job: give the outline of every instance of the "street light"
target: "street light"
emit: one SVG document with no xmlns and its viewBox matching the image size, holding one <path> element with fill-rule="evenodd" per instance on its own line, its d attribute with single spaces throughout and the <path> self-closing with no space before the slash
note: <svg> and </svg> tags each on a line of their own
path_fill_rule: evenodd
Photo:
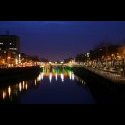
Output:
<svg viewBox="0 0 125 125">
<path fill-rule="evenodd" d="M 10 63 L 10 57 L 8 55 L 7 60 L 8 65 L 7 63 L 8 67 L 11 65 L 9 65 Z"/>
<path fill-rule="evenodd" d="M 111 66 L 114 67 L 114 56 L 116 55 L 112 54 L 111 55 Z"/>
<path fill-rule="evenodd" d="M 62 64 L 65 62 L 62 62 L 64 61 L 60 62 Z"/>
</svg>

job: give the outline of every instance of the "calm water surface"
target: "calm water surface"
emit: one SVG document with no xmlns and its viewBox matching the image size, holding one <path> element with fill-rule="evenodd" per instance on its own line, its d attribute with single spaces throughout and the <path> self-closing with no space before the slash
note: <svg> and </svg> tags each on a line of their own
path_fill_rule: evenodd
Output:
<svg viewBox="0 0 125 125">
<path fill-rule="evenodd" d="M 19 82 L 12 85 L 13 84 L 9 84 L 1 88 L 0 89 L 0 103 L 4 103 L 11 104 L 9 103 L 24 104 L 93 104 L 96 102 L 95 101 L 88 87 L 87 88 L 87 83 L 83 80 L 74 75 L 74 73 L 70 70 L 63 69 L 57 68 L 53 68 L 51 72 L 47 69 L 40 73 L 38 77 L 37 75 L 37 78 L 26 81 L 19 81 Z"/>
</svg>

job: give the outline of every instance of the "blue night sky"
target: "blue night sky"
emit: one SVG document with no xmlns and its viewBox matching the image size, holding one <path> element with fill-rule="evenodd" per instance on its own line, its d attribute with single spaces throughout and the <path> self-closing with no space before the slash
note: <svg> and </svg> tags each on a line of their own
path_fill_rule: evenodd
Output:
<svg viewBox="0 0 125 125">
<path fill-rule="evenodd" d="M 110 41 L 114 43 L 118 43 L 120 41 L 125 40 L 125 21 L 0 21 L 0 34 L 4 35 L 7 32 L 5 31 L 9 31 L 11 35 L 16 35 L 20 36 L 21 42 L 21 51 L 27 54 L 31 55 L 35 55 L 41 57 L 47 58 L 53 61 L 54 60 L 61 60 L 65 58 L 71 57 L 75 57 L 77 53 L 85 52 L 94 47 L 92 46 L 94 46 L 101 41 L 106 40 Z"/>
</svg>

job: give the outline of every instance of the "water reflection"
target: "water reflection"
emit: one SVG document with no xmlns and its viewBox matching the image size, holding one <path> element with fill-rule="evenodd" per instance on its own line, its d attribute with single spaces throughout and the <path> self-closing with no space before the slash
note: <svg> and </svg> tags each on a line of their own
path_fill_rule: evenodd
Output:
<svg viewBox="0 0 125 125">
<path fill-rule="evenodd" d="M 6 92 L 3 91 L 3 100 L 6 96 Z"/>
<path fill-rule="evenodd" d="M 35 78 L 34 84 L 35 82 L 35 86 L 37 84 L 37 80 Z"/>
<path fill-rule="evenodd" d="M 51 71 L 48 69 L 44 69 L 43 72 L 40 73 L 37 77 L 38 78 L 32 79 L 29 81 L 25 81 L 23 80 L 15 84 L 10 84 L 9 86 L 2 89 L 0 89 L 0 103 L 1 101 L 1 100 L 10 99 L 8 100 L 13 101 L 14 98 L 17 97 L 23 92 L 27 91 L 29 89 L 34 88 L 38 86 L 39 86 L 39 84 L 43 82 L 40 82 L 45 80 L 43 79 L 48 79 L 49 84 L 50 83 L 53 83 L 53 81 L 58 83 L 62 82 L 62 83 L 66 82 L 64 81 L 68 79 L 71 81 L 75 81 L 75 80 L 79 82 L 84 85 L 86 84 L 84 80 L 82 80 L 76 76 L 74 74 L 71 70 L 67 70 L 63 68 L 56 68 L 58 67 L 51 69 Z"/>
<path fill-rule="evenodd" d="M 67 70 L 61 67 L 59 68 L 60 67 L 56 67 L 50 70 L 49 68 L 44 68 L 43 72 L 41 73 L 42 77 L 42 81 L 44 77 L 49 77 L 49 82 L 51 83 L 53 79 L 54 77 L 56 81 L 60 80 L 60 78 L 63 83 L 65 79 L 65 78 L 69 78 L 71 80 L 75 80 L 75 76 L 73 72 L 71 70 Z"/>
<path fill-rule="evenodd" d="M 70 81 L 72 77 L 71 75 L 71 72 L 70 70 L 69 75 Z"/>
<path fill-rule="evenodd" d="M 26 90 L 27 90 L 28 87 L 27 82 L 25 86 Z"/>
<path fill-rule="evenodd" d="M 55 76 L 56 82 L 58 79 L 57 74 L 56 72 Z"/>
<path fill-rule="evenodd" d="M 75 78 L 74 73 L 72 73 L 71 76 L 72 76 L 72 80 L 76 79 Z"/>
<path fill-rule="evenodd" d="M 7 99 L 10 99 L 11 102 L 13 96 L 17 96 L 24 91 L 26 91 L 28 88 L 29 85 L 29 89 L 33 87 L 33 84 L 34 82 L 36 87 L 38 83 L 39 84 L 40 83 L 36 81 L 38 80 L 34 80 L 34 81 L 33 83 L 33 79 L 32 81 L 22 81 L 16 84 L 12 85 L 9 86 L 2 89 L 0 89 L 0 102 L 2 98 L 3 100 Z"/>
<path fill-rule="evenodd" d="M 75 76 L 75 78 L 77 81 L 78 82 L 82 85 L 84 85 L 85 87 L 86 83 L 84 80 L 77 76 Z"/>
<path fill-rule="evenodd" d="M 25 80 L 24 82 L 23 80 L 23 90 L 24 88 Z"/>
<path fill-rule="evenodd" d="M 64 74 L 61 73 L 60 75 L 61 77 L 61 81 L 64 82 Z"/>
<path fill-rule="evenodd" d="M 9 98 L 11 94 L 11 89 L 9 85 L 8 90 Z"/>
<path fill-rule="evenodd" d="M 19 91 L 21 92 L 22 89 L 21 82 L 19 84 Z"/>
<path fill-rule="evenodd" d="M 49 80 L 51 84 L 52 78 L 52 73 L 49 74 Z"/>
</svg>

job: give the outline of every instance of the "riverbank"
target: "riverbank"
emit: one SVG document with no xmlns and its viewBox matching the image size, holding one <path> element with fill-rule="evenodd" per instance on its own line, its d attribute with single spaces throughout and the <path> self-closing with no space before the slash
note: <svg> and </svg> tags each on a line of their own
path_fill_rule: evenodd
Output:
<svg viewBox="0 0 125 125">
<path fill-rule="evenodd" d="M 41 69 L 39 66 L 34 66 L 32 67 L 23 67 L 9 68 L 0 69 L 0 85 L 3 83 L 11 82 L 16 81 L 22 79 L 26 79 L 31 77 L 36 76 L 40 73 Z"/>
<path fill-rule="evenodd" d="M 109 79 L 106 78 L 101 76 L 102 75 L 98 75 L 98 74 L 91 71 L 83 67 L 74 67 L 73 70 L 75 75 L 79 76 L 82 79 L 87 83 L 87 85 L 92 93 L 92 94 L 96 101 L 96 103 L 101 104 L 125 104 L 125 84 L 122 84 L 118 82 L 114 82 Z"/>
<path fill-rule="evenodd" d="M 101 70 L 89 67 L 74 67 L 73 69 L 75 73 L 82 77 L 84 76 L 82 75 L 85 71 L 89 76 L 91 75 L 97 77 L 97 79 L 101 78 L 102 79 L 108 82 L 109 82 L 117 84 L 125 84 L 125 77 L 122 76 L 116 73 L 108 72 Z"/>
</svg>

